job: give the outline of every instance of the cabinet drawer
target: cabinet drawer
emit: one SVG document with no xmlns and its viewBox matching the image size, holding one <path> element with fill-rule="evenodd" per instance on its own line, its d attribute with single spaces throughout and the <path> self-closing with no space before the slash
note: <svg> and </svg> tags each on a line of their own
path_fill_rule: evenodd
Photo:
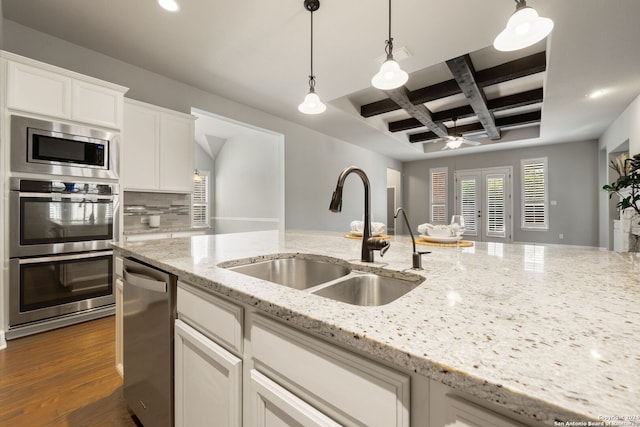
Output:
<svg viewBox="0 0 640 427">
<path fill-rule="evenodd" d="M 251 342 L 255 368 L 341 424 L 353 426 L 360 425 L 387 427 L 394 426 L 409 427 L 410 385 L 410 377 L 292 329 L 279 323 L 256 315 L 251 328 Z"/>
<path fill-rule="evenodd" d="M 243 311 L 241 307 L 198 289 L 179 280 L 177 294 L 177 310 L 179 318 L 230 351 L 241 356 L 243 348 Z"/>
</svg>

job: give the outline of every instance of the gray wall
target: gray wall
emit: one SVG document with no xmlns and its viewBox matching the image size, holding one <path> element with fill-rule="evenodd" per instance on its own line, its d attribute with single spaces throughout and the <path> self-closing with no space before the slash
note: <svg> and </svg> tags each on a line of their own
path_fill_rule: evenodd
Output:
<svg viewBox="0 0 640 427">
<path fill-rule="evenodd" d="M 455 185 L 453 178 L 454 170 L 474 169 L 507 166 L 513 166 L 513 241 L 518 242 L 552 243 L 587 246 L 598 246 L 599 237 L 598 228 L 598 151 L 597 140 L 491 152 L 482 154 L 465 155 L 422 161 L 404 163 L 405 198 L 404 202 L 413 221 L 417 224 L 429 221 L 428 201 L 429 197 L 429 168 L 448 167 L 449 181 L 449 198 L 448 202 L 449 216 L 453 214 Z M 549 201 L 556 200 L 558 205 L 549 207 L 549 231 L 523 231 L 520 226 L 521 220 L 520 204 L 521 200 L 520 169 L 520 159 L 548 157 Z M 559 239 L 561 233 L 565 236 Z"/>
<path fill-rule="evenodd" d="M 215 160 L 215 196 L 213 206 L 215 220 L 214 225 L 215 233 L 279 229 L 279 200 L 280 184 L 279 175 L 273 171 L 280 163 L 279 137 L 253 132 L 227 139 Z"/>
<path fill-rule="evenodd" d="M 329 201 L 339 173 L 344 167 L 354 164 L 364 168 L 372 182 L 373 218 L 384 218 L 386 208 L 386 167 L 401 169 L 401 163 L 336 139 L 264 112 L 195 88 L 168 78 L 36 31 L 5 19 L 4 24 L 4 50 L 122 85 L 130 88 L 128 97 L 190 114 L 192 107 L 285 135 L 285 226 L 289 229 L 318 229 L 347 231 L 349 222 L 362 216 L 362 184 L 357 182 L 358 177 L 350 177 L 345 188 L 344 212 L 340 215 L 328 212 Z"/>
</svg>

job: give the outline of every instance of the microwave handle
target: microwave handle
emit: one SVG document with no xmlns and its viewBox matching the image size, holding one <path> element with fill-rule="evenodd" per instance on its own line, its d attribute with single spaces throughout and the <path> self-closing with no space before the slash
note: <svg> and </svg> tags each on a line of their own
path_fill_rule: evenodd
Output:
<svg viewBox="0 0 640 427">
<path fill-rule="evenodd" d="M 45 198 L 60 199 L 78 199 L 83 200 L 87 199 L 92 200 L 113 200 L 115 196 L 111 195 L 103 195 L 81 194 L 72 194 L 50 193 L 24 193 L 19 193 L 19 197 Z"/>
<path fill-rule="evenodd" d="M 126 285 L 132 285 L 146 290 L 163 293 L 167 293 L 167 283 L 164 281 L 159 281 L 152 278 L 143 274 L 128 272 L 125 266 L 123 277 Z"/>
</svg>

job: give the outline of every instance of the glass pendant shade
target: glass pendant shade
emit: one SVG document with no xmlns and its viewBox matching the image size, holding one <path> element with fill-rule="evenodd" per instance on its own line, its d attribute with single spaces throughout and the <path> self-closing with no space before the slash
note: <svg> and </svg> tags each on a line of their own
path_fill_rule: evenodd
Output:
<svg viewBox="0 0 640 427">
<path fill-rule="evenodd" d="M 518 8 L 508 21 L 506 27 L 494 40 L 494 46 L 497 50 L 504 51 L 512 51 L 522 49 L 532 45 L 538 42 L 548 36 L 554 27 L 552 19 L 540 17 L 534 9 L 526 6 Z"/>
<path fill-rule="evenodd" d="M 163 8 L 168 11 L 173 12 L 178 12 L 180 8 L 178 4 L 175 0 L 158 0 L 158 4 Z"/>
<path fill-rule="evenodd" d="M 326 110 L 326 105 L 321 101 L 319 97 L 314 91 L 310 91 L 305 97 L 303 102 L 297 107 L 299 111 L 305 114 L 320 114 Z"/>
<path fill-rule="evenodd" d="M 451 149 L 455 149 L 459 148 L 462 144 L 463 143 L 463 139 L 459 137 L 455 137 L 457 138 L 450 139 L 445 145 Z"/>
<path fill-rule="evenodd" d="M 383 90 L 395 89 L 404 85 L 408 80 L 408 74 L 402 70 L 397 62 L 391 58 L 386 61 L 381 65 L 380 70 L 377 74 L 375 74 L 371 80 L 372 85 L 376 88 Z"/>
</svg>

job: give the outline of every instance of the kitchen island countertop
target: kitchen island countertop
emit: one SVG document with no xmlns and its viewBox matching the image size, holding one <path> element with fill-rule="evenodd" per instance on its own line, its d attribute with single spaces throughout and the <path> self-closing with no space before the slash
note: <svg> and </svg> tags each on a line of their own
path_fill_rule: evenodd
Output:
<svg viewBox="0 0 640 427">
<path fill-rule="evenodd" d="M 475 243 L 473 247 L 459 248 L 420 246 L 420 250 L 431 250 L 431 254 L 423 256 L 425 283 L 390 304 L 377 307 L 362 307 L 345 304 L 297 290 L 263 281 L 218 267 L 218 263 L 245 258 L 257 258 L 282 253 L 308 253 L 341 258 L 359 266 L 360 241 L 344 238 L 344 233 L 310 231 L 260 232 L 200 236 L 154 241 L 113 244 L 120 255 L 135 257 L 176 274 L 182 279 L 274 315 L 297 327 L 323 336 L 332 341 L 433 379 L 536 421 L 554 425 L 554 421 L 601 421 L 607 417 L 629 417 L 626 426 L 640 426 L 640 333 L 640 255 L 589 248 L 554 245 Z M 403 271 L 411 268 L 411 239 L 407 236 L 391 237 L 391 248 L 382 259 L 377 252 L 374 267 Z"/>
</svg>

